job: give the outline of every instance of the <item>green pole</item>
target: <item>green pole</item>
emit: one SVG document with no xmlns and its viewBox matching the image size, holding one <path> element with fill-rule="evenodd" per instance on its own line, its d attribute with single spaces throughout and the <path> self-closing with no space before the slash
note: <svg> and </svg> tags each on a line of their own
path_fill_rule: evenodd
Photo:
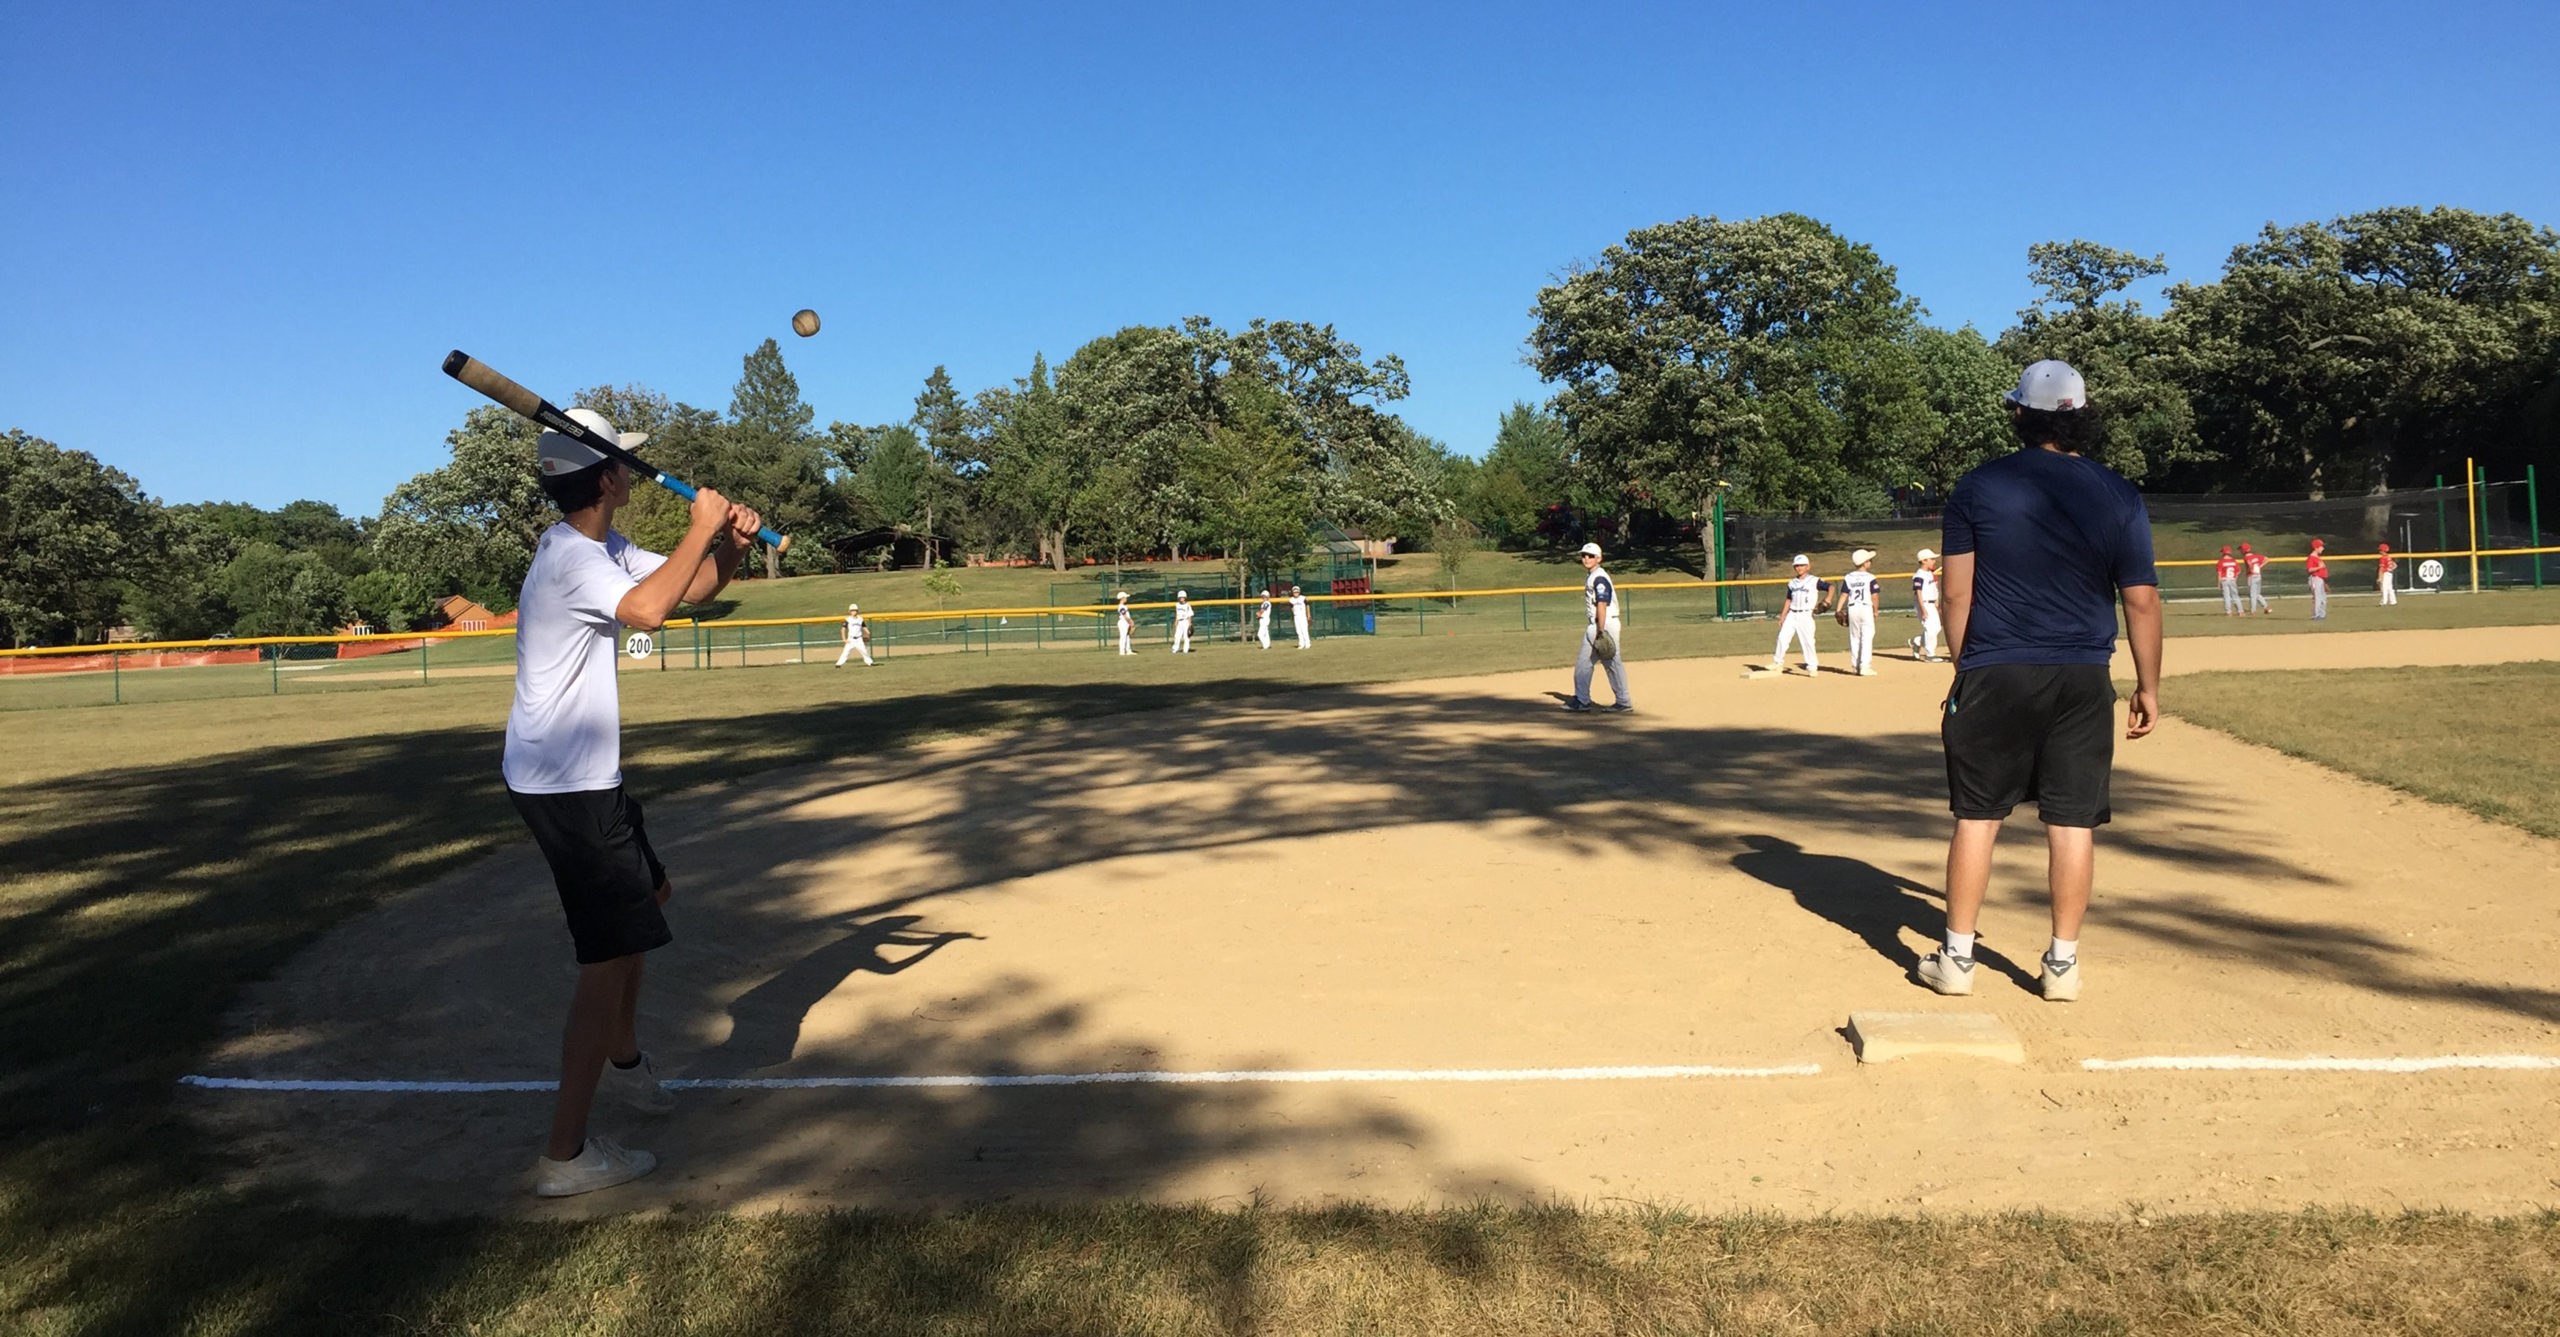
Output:
<svg viewBox="0 0 2560 1337">
<path fill-rule="evenodd" d="M 1528 604 L 1525 593 L 1519 595 L 1520 601 L 1522 627 L 1524 631 L 1529 630 Z"/>
<path fill-rule="evenodd" d="M 1726 553 L 1724 515 L 1724 497 L 1721 488 L 1714 496 L 1712 508 L 1713 548 L 1715 560 L 1712 576 L 1717 580 L 1716 595 L 1718 618 L 1728 616 L 1727 587 L 1722 583 L 1726 576 Z"/>
<path fill-rule="evenodd" d="M 795 625 L 795 634 L 797 642 L 797 662 L 805 663 L 806 659 L 805 637 L 806 631 L 805 624 Z"/>
<path fill-rule="evenodd" d="M 744 626 L 740 627 L 740 662 L 742 667 L 748 666 L 748 642 L 750 629 Z"/>
<path fill-rule="evenodd" d="M 2478 466 L 2476 475 L 2478 516 L 2474 542 L 2476 562 L 2478 549 L 2483 545 L 2496 546 L 2489 538 L 2490 527 L 2489 506 L 2490 484 L 2486 466 Z M 2483 564 L 2484 585 L 2492 590 L 2495 586 L 2494 560 Z"/>
<path fill-rule="evenodd" d="M 2446 501 L 2445 478 L 2440 474 L 2435 476 L 2435 488 L 2438 494 L 2439 530 L 2439 541 L 2435 549 L 2440 552 L 2448 550 L 2449 532 L 2445 513 Z"/>
<path fill-rule="evenodd" d="M 2528 520 L 2531 539 L 2527 546 L 2539 549 L 2544 546 L 2538 521 L 2538 485 L 2535 466 L 2529 463 L 2526 467 L 2526 482 L 2528 505 Z M 2542 555 L 2537 551 L 2533 556 L 2533 575 L 2534 587 L 2538 590 L 2543 587 Z"/>
<path fill-rule="evenodd" d="M 276 652 L 270 660 L 271 668 L 271 694 L 280 694 L 280 681 L 281 645 L 271 645 L 265 648 Z"/>
<path fill-rule="evenodd" d="M 114 703 L 121 704 L 120 669 L 121 651 L 111 652 L 111 675 Z"/>
</svg>

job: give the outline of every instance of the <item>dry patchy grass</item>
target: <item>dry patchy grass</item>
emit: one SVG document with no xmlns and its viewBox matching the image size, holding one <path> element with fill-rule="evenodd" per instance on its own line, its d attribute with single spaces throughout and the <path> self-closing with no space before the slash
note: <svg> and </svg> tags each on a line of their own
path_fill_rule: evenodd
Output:
<svg viewBox="0 0 2560 1337">
<path fill-rule="evenodd" d="M 2196 674 L 2173 680 L 2169 710 L 2194 722 L 2412 794 L 2461 807 L 2548 838 L 2560 834 L 2560 663 L 2530 662 L 2482 666 Z"/>
</svg>

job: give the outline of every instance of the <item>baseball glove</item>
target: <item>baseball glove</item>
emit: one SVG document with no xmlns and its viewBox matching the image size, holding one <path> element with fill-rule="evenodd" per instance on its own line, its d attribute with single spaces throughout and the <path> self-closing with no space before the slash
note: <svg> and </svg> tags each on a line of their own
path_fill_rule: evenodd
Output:
<svg viewBox="0 0 2560 1337">
<path fill-rule="evenodd" d="M 1591 643 L 1592 650 L 1595 661 L 1605 661 L 1617 659 L 1618 647 L 1615 636 L 1605 628 L 1594 633 Z"/>
<path fill-rule="evenodd" d="M 1844 626 L 1848 625 L 1850 618 L 1848 608 L 1844 606 L 1835 611 L 1835 620 L 1838 625 Z"/>
</svg>

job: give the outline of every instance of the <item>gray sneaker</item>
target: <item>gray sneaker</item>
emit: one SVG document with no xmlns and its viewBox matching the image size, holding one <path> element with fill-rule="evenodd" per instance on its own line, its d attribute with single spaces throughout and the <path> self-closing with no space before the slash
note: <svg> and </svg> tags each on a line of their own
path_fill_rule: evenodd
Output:
<svg viewBox="0 0 2560 1337">
<path fill-rule="evenodd" d="M 541 1197 L 567 1197 L 611 1187 L 645 1176 L 656 1168 L 656 1158 L 648 1151 L 625 1149 L 608 1139 L 591 1135 L 579 1155 L 565 1162 L 542 1156 L 538 1161 L 534 1192 Z"/>
<path fill-rule="evenodd" d="M 662 1114 L 672 1111 L 675 1105 L 674 1097 L 659 1081 L 651 1054 L 643 1050 L 635 1066 L 627 1070 L 607 1061 L 599 1085 L 599 1094 L 611 1097 L 640 1112 L 654 1114 Z"/>
<path fill-rule="evenodd" d="M 2061 963 L 2048 953 L 2042 958 L 2039 982 L 2042 997 L 2048 1001 L 2064 1002 L 2075 1001 L 2080 997 L 2083 978 L 2077 959 Z"/>
<path fill-rule="evenodd" d="M 1974 958 L 1966 956 L 1956 956 L 1942 948 L 1920 961 L 1917 973 L 1922 983 L 1941 995 L 1956 996 L 1969 996 L 1973 989 Z"/>
</svg>

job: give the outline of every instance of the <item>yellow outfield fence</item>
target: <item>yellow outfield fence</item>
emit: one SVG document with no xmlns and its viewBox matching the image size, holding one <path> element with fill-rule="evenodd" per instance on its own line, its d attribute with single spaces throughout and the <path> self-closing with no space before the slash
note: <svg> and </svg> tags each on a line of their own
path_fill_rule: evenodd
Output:
<svg viewBox="0 0 2560 1337">
<path fill-rule="evenodd" d="M 148 641 L 0 650 L 0 710 L 374 688 L 512 675 L 513 626 L 416 632 Z M 1312 635 L 1449 636 L 1583 626 L 1582 586 L 1577 583 L 1473 589 L 1309 593 L 1303 597 L 1325 615 L 1311 619 Z M 866 612 L 873 656 L 1111 647 L 1115 642 L 1115 603 L 1099 590 L 1093 603 Z M 676 619 L 627 643 L 626 671 L 831 662 L 843 649 L 840 612 L 785 618 Z M 1618 580 L 1629 625 L 1702 628 L 1646 645 L 1679 653 L 1721 653 L 1741 642 L 1705 634 L 1704 627 L 1766 616 L 1751 595 L 1787 583 L 1782 575 L 1717 580 Z M 2470 589 L 2470 567 L 2490 571 L 2494 559 L 2535 559 L 2560 553 L 2560 546 L 2394 552 L 2403 589 L 2424 591 L 2416 573 L 2425 563 L 2440 563 L 2433 587 L 2446 593 Z M 1195 637 L 1203 645 L 1250 639 L 1259 596 L 1194 599 Z M 2213 599 L 2212 559 L 2161 559 L 2164 594 L 2180 604 Z M 1141 635 L 1153 646 L 1170 639 L 1173 601 L 1152 599 L 1128 604 Z M 2331 598 L 2372 597 L 2372 552 L 2326 554 L 2333 567 L 2365 570 L 2362 581 L 2333 579 Z M 2270 557 L 2269 593 L 2299 598 L 2305 557 Z M 2490 586 L 2540 587 L 2539 560 L 2530 568 L 2514 564 Z M 1274 598 L 1274 641 L 1294 638 L 1285 599 Z M 1838 554 L 1816 555 L 1827 579 L 1846 566 Z M 1888 597 L 1884 613 L 1909 615 L 1909 600 Z M 1877 573 L 1885 581 L 1908 581 L 1909 569 Z"/>
</svg>

